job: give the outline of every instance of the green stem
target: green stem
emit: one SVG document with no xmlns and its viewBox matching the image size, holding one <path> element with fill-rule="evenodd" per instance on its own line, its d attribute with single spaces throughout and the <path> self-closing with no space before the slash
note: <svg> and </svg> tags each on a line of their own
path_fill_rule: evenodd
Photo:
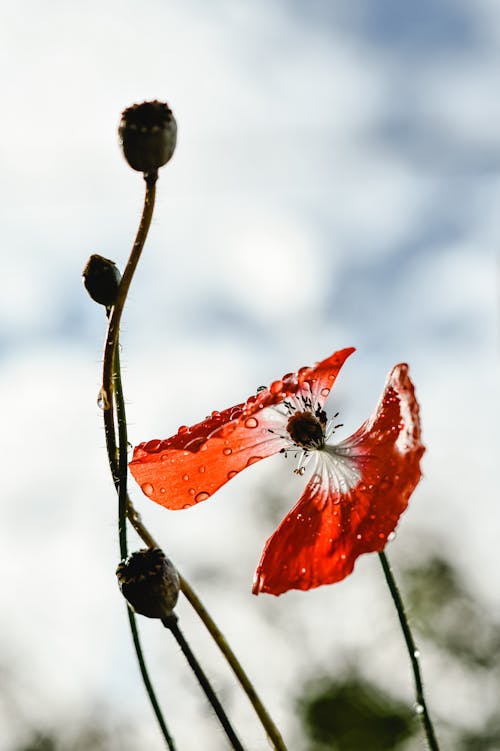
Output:
<svg viewBox="0 0 500 751">
<path fill-rule="evenodd" d="M 439 746 L 437 741 L 425 698 L 423 684 L 419 662 L 419 653 L 414 640 L 405 611 L 403 602 L 396 582 L 388 561 L 387 557 L 384 552 L 380 552 L 379 557 L 384 573 L 398 616 L 405 640 L 411 663 L 414 677 L 416 694 L 416 704 L 417 710 L 422 720 L 428 743 L 431 751 L 439 751 Z"/>
<path fill-rule="evenodd" d="M 111 411 L 113 386 L 113 371 L 114 357 L 117 346 L 121 318 L 129 287 L 142 252 L 152 219 L 155 201 L 157 174 L 151 174 L 146 181 L 146 190 L 143 211 L 133 247 L 119 286 L 116 300 L 109 318 L 104 354 L 103 371 L 103 378 L 101 396 L 103 402 L 104 412 Z"/>
<path fill-rule="evenodd" d="M 267 711 L 248 676 L 220 630 L 199 598 L 187 580 L 178 571 L 180 580 L 180 588 L 187 599 L 210 634 L 235 675 L 242 689 L 246 694 L 276 751 L 288 751 L 284 741 L 278 729 Z M 160 547 L 142 521 L 129 498 L 127 504 L 127 516 L 137 533 L 148 547 Z"/>
<path fill-rule="evenodd" d="M 173 615 L 162 620 L 165 627 L 171 631 L 186 658 L 206 696 L 218 718 L 225 732 L 232 747 L 236 751 L 245 751 L 233 728 L 206 675 L 191 650 L 178 625 L 177 617 Z"/>
<path fill-rule="evenodd" d="M 267 711 L 249 678 L 221 632 L 186 579 L 179 575 L 181 584 L 181 590 L 197 613 L 219 648 L 232 670 L 252 705 L 276 751 L 287 751 L 284 741 L 278 729 Z"/>
<path fill-rule="evenodd" d="M 135 649 L 138 660 L 143 681 L 154 712 L 168 747 L 169 751 L 176 751 L 176 746 L 169 732 L 165 722 L 160 708 L 155 695 L 154 689 L 151 683 L 144 659 L 138 631 L 134 613 L 128 606 L 127 608 L 128 616 Z"/>
<path fill-rule="evenodd" d="M 142 523 L 139 516 L 127 495 L 126 485 L 126 449 L 127 445 L 125 412 L 121 387 L 119 354 L 118 347 L 119 329 L 122 313 L 132 278 L 138 263 L 150 226 L 154 208 L 157 173 L 146 177 L 146 192 L 142 216 L 132 251 L 120 284 L 115 304 L 109 312 L 109 320 L 104 353 L 103 380 L 101 394 L 108 459 L 115 486 L 119 495 L 119 530 L 121 551 L 126 550 L 125 524 L 122 516 L 125 512 L 129 520 L 148 547 L 158 547 L 153 537 Z M 276 751 L 288 751 L 277 728 L 266 710 L 250 680 L 211 617 L 186 580 L 181 576 L 181 589 L 215 641 L 234 673 L 252 705 Z M 123 416 L 124 432 L 121 435 L 120 444 L 125 446 L 125 451 L 117 453 L 113 403 L 114 389 L 117 389 L 116 404 L 120 432 L 120 412 Z"/>
<path fill-rule="evenodd" d="M 108 325 L 104 354 L 103 373 L 103 382 L 101 393 L 108 460 L 118 497 L 119 512 L 118 517 L 120 552 L 122 560 L 127 556 L 126 513 L 128 497 L 127 493 L 128 447 L 126 415 L 122 384 L 119 351 L 119 331 L 121 316 L 132 277 L 136 267 L 146 239 L 152 216 L 154 205 L 156 176 L 147 181 L 144 207 L 139 228 L 130 257 L 120 284 L 115 304 L 111 310 L 107 309 Z M 136 653 L 145 687 L 165 741 L 170 751 L 175 751 L 175 746 L 167 728 L 148 673 L 140 643 L 135 617 L 132 611 L 128 609 L 129 621 Z M 117 450 L 115 424 L 115 408 L 118 425 L 119 446 Z"/>
<path fill-rule="evenodd" d="M 128 500 L 127 487 L 128 461 L 128 441 L 126 415 L 121 375 L 121 368 L 119 350 L 119 342 L 117 339 L 117 345 L 114 356 L 113 381 L 113 386 L 115 398 L 118 427 L 119 448 L 118 459 L 118 522 L 120 553 L 122 559 L 125 559 L 128 553 L 127 540 L 126 518 L 127 498 Z"/>
</svg>

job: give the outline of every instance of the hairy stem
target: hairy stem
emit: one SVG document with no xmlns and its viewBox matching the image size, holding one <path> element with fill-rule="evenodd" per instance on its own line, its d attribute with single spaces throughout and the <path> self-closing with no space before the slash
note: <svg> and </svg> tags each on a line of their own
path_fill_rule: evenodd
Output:
<svg viewBox="0 0 500 751">
<path fill-rule="evenodd" d="M 155 188 L 155 179 L 146 183 L 146 193 L 142 217 L 134 245 L 119 287 L 115 305 L 108 312 L 108 326 L 104 353 L 103 380 L 100 397 L 102 403 L 108 460 L 114 484 L 118 494 L 119 507 L 118 520 L 120 551 L 122 560 L 127 556 L 126 517 L 127 497 L 128 446 L 126 417 L 121 375 L 119 351 L 119 329 L 121 316 L 132 277 L 139 259 L 151 221 L 154 206 Z M 151 682 L 145 662 L 140 642 L 134 613 L 128 608 L 129 621 L 135 650 L 144 684 L 154 712 L 169 750 L 175 751 L 175 746 L 164 719 Z M 115 425 L 115 409 L 118 426 L 118 435 L 119 445 L 117 448 Z"/>
<path fill-rule="evenodd" d="M 177 617 L 173 615 L 162 620 L 165 627 L 169 629 L 175 638 L 187 660 L 220 722 L 225 732 L 232 747 L 236 751 L 244 751 L 244 748 L 238 738 L 229 720 L 208 679 L 191 650 L 178 625 Z"/>
<path fill-rule="evenodd" d="M 119 350 L 119 342 L 117 339 L 117 345 L 114 356 L 113 381 L 113 387 L 115 398 L 119 445 L 118 456 L 118 524 L 120 551 L 121 558 L 124 559 L 128 555 L 126 520 L 127 492 L 128 454 L 128 442 L 125 406 L 121 376 L 121 370 Z"/>
<path fill-rule="evenodd" d="M 146 192 L 142 217 L 131 254 L 123 275 L 115 304 L 109 312 L 109 318 L 104 355 L 102 388 L 100 396 L 102 404 L 108 458 L 113 479 L 119 498 L 119 526 L 120 548 L 122 559 L 127 553 L 125 514 L 139 535 L 148 547 L 159 547 L 142 522 L 127 494 L 127 431 L 123 393 L 121 382 L 119 350 L 119 330 L 121 318 L 128 291 L 146 239 L 154 210 L 156 175 L 149 175 L 146 181 Z M 278 730 L 264 706 L 251 682 L 217 626 L 187 581 L 180 575 L 182 591 L 210 633 L 234 673 L 252 705 L 276 751 L 288 751 Z M 120 450 L 117 449 L 116 440 L 114 404 L 116 405 Z"/>
<path fill-rule="evenodd" d="M 133 247 L 119 286 L 116 300 L 110 314 L 104 352 L 103 373 L 103 378 L 101 396 L 105 412 L 111 410 L 114 355 L 117 347 L 121 317 L 130 285 L 147 237 L 153 214 L 155 199 L 157 174 L 148 175 L 143 211 Z"/>
<path fill-rule="evenodd" d="M 404 605 L 396 582 L 385 553 L 381 552 L 379 557 L 384 573 L 398 616 L 409 655 L 414 677 L 416 694 L 416 708 L 422 720 L 428 744 L 431 751 L 439 751 L 439 747 L 425 699 L 422 677 L 419 662 L 419 652 L 416 646 L 405 611 Z"/>
</svg>

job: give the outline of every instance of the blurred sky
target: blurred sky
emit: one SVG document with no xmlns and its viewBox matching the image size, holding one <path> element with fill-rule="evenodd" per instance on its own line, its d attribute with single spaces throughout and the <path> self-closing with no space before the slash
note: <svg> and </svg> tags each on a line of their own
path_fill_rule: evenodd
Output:
<svg viewBox="0 0 500 751">
<path fill-rule="evenodd" d="M 416 542 L 440 545 L 489 605 L 498 608 L 498 491 L 492 475 L 498 452 L 498 250 L 500 243 L 500 7 L 492 0 L 402 3 L 397 0 L 281 1 L 202 0 L 63 3 L 1 3 L 2 293 L 0 297 L 0 389 L 3 454 L 0 543 L 3 569 L 0 667 L 11 674 L 26 716 L 47 726 L 83 716 L 96 702 L 129 719 L 152 751 L 163 747 L 142 691 L 114 573 L 118 558 L 115 499 L 106 464 L 101 414 L 96 406 L 105 323 L 103 313 L 83 292 L 80 275 L 89 254 L 96 251 L 125 266 L 142 207 L 143 181 L 121 158 L 116 132 L 121 110 L 134 102 L 155 98 L 169 101 L 179 124 L 178 148 L 172 161 L 161 173 L 154 223 L 123 319 L 122 352 L 131 442 L 167 437 L 178 428 L 243 399 L 280 375 L 352 344 L 359 349 L 344 368 L 330 400 L 350 434 L 372 411 L 388 371 L 397 361 L 408 361 L 421 403 L 425 443 L 424 475 L 388 553 L 401 561 Z M 290 699 L 302 675 L 348 648 L 358 655 L 375 635 L 387 644 L 386 659 L 406 659 L 375 556 L 363 557 L 352 576 L 334 587 L 276 598 L 250 595 L 252 575 L 266 537 L 301 493 L 302 483 L 279 456 L 245 472 L 208 503 L 182 514 L 167 513 L 133 489 L 134 499 L 147 524 L 205 599 L 260 689 L 294 749 L 299 747 Z M 199 748 L 199 726 L 207 711 L 174 646 L 147 621 L 143 636 L 172 728 L 182 747 Z M 245 701 L 184 603 L 180 616 L 254 749 L 264 742 Z M 204 748 L 217 750 L 224 742 L 208 719 Z M 400 693 L 411 700 L 411 684 L 404 665 Z M 7 738 L 23 732 L 12 715 Z M 435 687 L 435 700 L 446 715 L 446 700 Z"/>
</svg>

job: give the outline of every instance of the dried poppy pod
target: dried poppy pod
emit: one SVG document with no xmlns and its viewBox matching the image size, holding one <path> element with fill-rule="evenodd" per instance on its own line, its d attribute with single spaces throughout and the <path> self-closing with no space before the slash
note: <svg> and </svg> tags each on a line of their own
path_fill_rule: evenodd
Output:
<svg viewBox="0 0 500 751">
<path fill-rule="evenodd" d="M 164 619 L 170 617 L 177 602 L 180 586 L 179 576 L 173 564 L 158 547 L 135 551 L 119 564 L 116 573 L 121 592 L 135 611 L 147 617 Z"/>
<path fill-rule="evenodd" d="M 177 126 L 174 116 L 167 104 L 156 100 L 155 101 L 136 104 L 124 110 L 119 127 L 119 135 L 124 155 L 128 163 L 133 169 L 147 174 L 154 173 L 169 161 L 175 149 L 177 132 Z"/>
<path fill-rule="evenodd" d="M 86 289 L 91 298 L 96 302 L 109 308 L 114 305 L 121 279 L 121 274 L 114 262 L 97 254 L 92 254 L 88 260 L 83 272 L 83 282 Z"/>
</svg>

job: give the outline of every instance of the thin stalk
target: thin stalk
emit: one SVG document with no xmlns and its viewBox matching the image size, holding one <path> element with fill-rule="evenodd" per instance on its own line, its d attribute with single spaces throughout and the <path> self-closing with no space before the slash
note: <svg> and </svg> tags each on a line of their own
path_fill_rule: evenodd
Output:
<svg viewBox="0 0 500 751">
<path fill-rule="evenodd" d="M 143 211 L 133 247 L 119 286 L 116 300 L 109 318 L 104 354 L 103 371 L 103 378 L 101 396 L 105 413 L 112 410 L 113 371 L 114 357 L 117 346 L 121 317 L 131 281 L 140 258 L 152 219 L 155 201 L 157 173 L 148 175 L 146 182 L 146 190 Z"/>
<path fill-rule="evenodd" d="M 181 590 L 202 621 L 216 643 L 232 670 L 252 705 L 276 751 L 287 751 L 283 738 L 263 704 L 252 683 L 221 632 L 186 579 L 180 575 Z"/>
<path fill-rule="evenodd" d="M 431 751 L 439 751 L 439 746 L 437 741 L 425 698 L 422 677 L 419 662 L 419 652 L 416 646 L 405 611 L 404 605 L 396 582 L 388 561 L 387 557 L 384 552 L 380 552 L 379 557 L 388 587 L 390 591 L 398 616 L 409 655 L 414 677 L 416 694 L 416 705 L 417 711 L 422 720 L 428 744 Z"/>
<path fill-rule="evenodd" d="M 180 580 L 180 588 L 187 599 L 210 634 L 229 665 L 253 707 L 269 739 L 273 744 L 276 751 L 287 751 L 287 748 L 279 731 L 261 700 L 251 681 L 217 625 L 187 580 L 178 571 Z M 138 534 L 148 547 L 158 547 L 157 543 L 142 521 L 129 498 L 127 504 L 127 517 Z"/>
<path fill-rule="evenodd" d="M 165 740 L 169 751 L 176 751 L 176 746 L 169 732 L 165 722 L 160 708 L 155 695 L 154 689 L 151 683 L 144 659 L 135 617 L 133 611 L 127 606 L 128 616 L 134 644 L 144 684 L 153 709 Z"/>
<path fill-rule="evenodd" d="M 128 445 L 125 407 L 121 377 L 119 350 L 119 329 L 121 316 L 131 280 L 143 248 L 151 221 L 154 205 L 156 175 L 146 182 L 146 193 L 142 217 L 131 254 L 119 287 L 115 304 L 111 309 L 107 309 L 108 325 L 104 354 L 103 373 L 103 383 L 100 396 L 102 402 L 107 452 L 110 469 L 118 496 L 119 507 L 118 520 L 121 559 L 127 556 L 126 518 L 127 496 Z M 175 746 L 164 719 L 145 663 L 134 613 L 127 608 L 134 646 L 145 687 L 163 736 L 170 751 L 175 751 Z M 116 443 L 115 408 L 118 425 L 119 447 Z"/>
<path fill-rule="evenodd" d="M 170 630 L 180 647 L 213 709 L 217 716 L 227 736 L 232 748 L 236 751 L 245 751 L 231 724 L 206 675 L 192 652 L 179 627 L 176 615 L 173 615 L 168 618 L 163 619 L 162 622 L 166 628 Z"/>
<path fill-rule="evenodd" d="M 157 547 L 157 543 L 142 522 L 127 494 L 126 477 L 127 444 L 125 410 L 121 385 L 119 353 L 119 330 L 122 313 L 130 285 L 147 237 L 154 209 L 157 173 L 146 176 L 146 192 L 142 216 L 131 254 L 121 280 L 115 304 L 110 311 L 104 354 L 102 387 L 100 396 L 102 404 L 108 459 L 114 483 L 119 496 L 119 529 L 121 554 L 125 557 L 127 548 L 124 513 L 148 547 Z M 206 627 L 233 671 L 252 705 L 276 751 L 288 751 L 278 730 L 264 706 L 251 682 L 217 626 L 187 581 L 180 575 L 182 591 Z M 114 412 L 115 396 L 121 446 L 124 450 L 117 451 Z"/>
<path fill-rule="evenodd" d="M 118 428 L 119 449 L 118 454 L 118 522 L 120 553 L 122 560 L 128 555 L 127 539 L 126 516 L 127 501 L 128 497 L 127 490 L 128 460 L 128 443 L 127 426 L 125 406 L 121 375 L 121 369 L 119 349 L 119 341 L 117 338 L 117 345 L 114 355 L 113 380 L 113 388 L 115 399 Z"/>
</svg>

